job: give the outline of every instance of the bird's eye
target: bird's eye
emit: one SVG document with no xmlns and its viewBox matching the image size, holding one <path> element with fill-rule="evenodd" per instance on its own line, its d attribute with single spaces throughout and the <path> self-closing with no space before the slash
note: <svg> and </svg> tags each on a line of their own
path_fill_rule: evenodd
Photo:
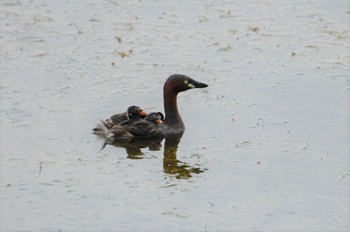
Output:
<svg viewBox="0 0 350 232">
<path fill-rule="evenodd" d="M 184 82 L 187 86 L 188 83 L 188 80 L 184 80 Z"/>
</svg>

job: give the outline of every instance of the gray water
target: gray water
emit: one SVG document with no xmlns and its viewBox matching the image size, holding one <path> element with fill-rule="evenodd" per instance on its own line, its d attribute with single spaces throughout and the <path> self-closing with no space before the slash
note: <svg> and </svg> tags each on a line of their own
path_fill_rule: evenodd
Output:
<svg viewBox="0 0 350 232">
<path fill-rule="evenodd" d="M 58 1 L 2 0 L 0 4 L 1 100 L 1 181 L 0 228 L 4 231 L 349 231 L 350 204 L 349 135 L 349 6 L 347 0 L 331 1 L 233 1 L 116 1 Z M 164 157 L 164 140 L 158 149 L 142 148 L 138 157 L 130 157 L 124 148 L 109 145 L 100 152 L 103 142 L 90 133 L 99 120 L 123 111 L 130 105 L 139 105 L 150 111 L 163 111 L 162 87 L 167 77 L 174 73 L 183 73 L 208 84 L 210 88 L 190 90 L 179 95 L 179 108 L 186 126 L 186 131 L 171 159 Z"/>
</svg>

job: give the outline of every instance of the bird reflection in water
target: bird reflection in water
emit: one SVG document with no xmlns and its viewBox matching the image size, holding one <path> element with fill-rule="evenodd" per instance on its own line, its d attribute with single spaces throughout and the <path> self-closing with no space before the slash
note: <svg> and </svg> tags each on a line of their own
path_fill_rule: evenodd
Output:
<svg viewBox="0 0 350 232">
<path fill-rule="evenodd" d="M 164 149 L 163 168 L 164 173 L 174 175 L 178 179 L 186 179 L 190 178 L 195 174 L 199 174 L 205 171 L 199 167 L 192 166 L 188 164 L 177 159 L 177 152 L 178 146 L 182 137 L 182 133 L 181 135 L 173 135 L 165 137 Z M 106 140 L 101 149 L 105 149 L 106 145 L 112 145 L 117 147 L 121 147 L 126 148 L 127 158 L 132 159 L 143 159 L 145 156 L 141 149 L 147 148 L 151 151 L 161 150 L 162 146 L 161 142 L 162 142 L 164 138 L 158 139 L 137 140 L 130 143 L 121 143 L 115 142 L 111 143 Z"/>
<path fill-rule="evenodd" d="M 163 169 L 164 173 L 171 174 L 175 174 L 177 178 L 182 179 L 183 178 L 184 179 L 192 177 L 192 174 L 199 174 L 203 172 L 204 170 L 198 167 L 193 167 L 177 159 L 177 151 L 178 145 L 180 142 L 182 135 L 180 136 L 170 136 L 165 138 L 164 154 L 163 165 Z"/>
</svg>

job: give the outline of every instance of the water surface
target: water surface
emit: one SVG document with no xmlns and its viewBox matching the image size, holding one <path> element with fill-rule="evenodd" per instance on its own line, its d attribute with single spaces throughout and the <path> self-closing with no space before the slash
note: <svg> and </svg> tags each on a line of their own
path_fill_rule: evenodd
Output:
<svg viewBox="0 0 350 232">
<path fill-rule="evenodd" d="M 347 1 L 204 1 L 28 1 L 1 1 L 1 50 L 1 138 L 1 183 L 0 226 L 2 231 L 285 231 L 349 231 L 349 113 L 349 10 Z M 91 129 L 99 120 L 124 110 L 131 105 L 139 105 L 150 111 L 163 111 L 162 86 L 167 77 L 174 73 L 182 73 L 209 84 L 209 88 L 190 90 L 179 95 L 179 107 L 187 129 L 176 150 L 166 149 L 165 141 L 155 147 L 130 150 L 109 145 L 100 152 L 103 142 L 91 134 Z"/>
</svg>

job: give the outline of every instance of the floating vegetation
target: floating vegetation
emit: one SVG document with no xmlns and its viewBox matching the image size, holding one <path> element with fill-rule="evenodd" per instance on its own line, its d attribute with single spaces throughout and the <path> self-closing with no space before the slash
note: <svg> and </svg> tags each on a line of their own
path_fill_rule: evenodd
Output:
<svg viewBox="0 0 350 232">
<path fill-rule="evenodd" d="M 36 17 L 35 15 L 33 19 L 34 21 L 35 22 L 50 22 L 54 20 L 52 18 L 48 16 L 36 15 Z"/>
<path fill-rule="evenodd" d="M 347 39 L 349 36 L 350 31 L 346 30 L 341 31 L 329 30 L 325 32 L 328 33 L 330 35 L 334 36 L 338 39 Z"/>
<path fill-rule="evenodd" d="M 237 143 L 236 142 L 236 146 L 237 148 L 246 146 L 250 146 L 251 144 L 251 142 L 247 141 L 243 141 L 245 142 Z"/>
<path fill-rule="evenodd" d="M 204 16 L 200 16 L 199 18 L 199 22 L 205 22 L 209 21 L 209 18 L 208 18 Z"/>
<path fill-rule="evenodd" d="M 314 45 L 308 45 L 304 47 L 306 48 L 318 50 L 320 48 L 318 46 Z"/>
<path fill-rule="evenodd" d="M 122 58 L 130 57 L 130 56 L 133 52 L 133 50 L 131 49 L 127 50 L 129 51 L 124 51 L 118 52 L 118 55 Z"/>
<path fill-rule="evenodd" d="M 238 30 L 231 29 L 230 28 L 228 32 L 233 35 L 234 35 L 238 34 Z"/>
<path fill-rule="evenodd" d="M 49 55 L 49 54 L 50 53 L 46 52 L 42 51 L 44 52 L 39 52 L 35 54 L 31 55 L 31 57 L 41 57 Z"/>
<path fill-rule="evenodd" d="M 100 20 L 93 18 L 89 19 L 90 22 L 99 22 Z"/>
<path fill-rule="evenodd" d="M 257 33 L 261 30 L 260 29 L 259 27 L 250 27 L 249 30 L 253 31 L 253 32 Z"/>
<path fill-rule="evenodd" d="M 77 25 L 76 23 L 72 23 L 68 25 L 72 25 L 78 30 L 78 34 L 82 34 L 83 33 Z"/>
<path fill-rule="evenodd" d="M 122 43 L 122 38 L 118 36 L 115 36 L 115 40 L 116 39 L 118 43 Z"/>
<path fill-rule="evenodd" d="M 219 13 L 220 18 L 230 18 L 234 17 L 234 15 L 232 11 L 230 10 L 225 11 L 227 10 L 223 11 L 220 11 L 220 15 Z"/>
<path fill-rule="evenodd" d="M 39 176 L 41 174 L 43 161 L 40 159 L 39 160 L 39 172 L 38 170 Z"/>
<path fill-rule="evenodd" d="M 344 173 L 340 171 L 338 172 L 341 174 L 341 178 L 338 180 L 340 181 L 344 179 L 345 177 L 349 177 L 350 175 L 350 173 Z"/>
<path fill-rule="evenodd" d="M 218 49 L 218 51 L 228 51 L 232 49 L 232 46 L 229 44 L 226 46 Z"/>
</svg>

